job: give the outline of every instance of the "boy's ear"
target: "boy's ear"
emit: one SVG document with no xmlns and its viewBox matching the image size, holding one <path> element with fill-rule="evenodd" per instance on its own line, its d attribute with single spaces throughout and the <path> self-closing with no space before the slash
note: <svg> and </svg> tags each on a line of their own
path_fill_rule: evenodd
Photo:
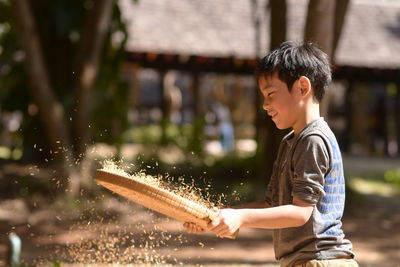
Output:
<svg viewBox="0 0 400 267">
<path fill-rule="evenodd" d="M 305 76 L 301 76 L 298 80 L 299 83 L 298 84 L 300 92 L 303 97 L 310 93 L 312 88 L 310 80 Z"/>
</svg>

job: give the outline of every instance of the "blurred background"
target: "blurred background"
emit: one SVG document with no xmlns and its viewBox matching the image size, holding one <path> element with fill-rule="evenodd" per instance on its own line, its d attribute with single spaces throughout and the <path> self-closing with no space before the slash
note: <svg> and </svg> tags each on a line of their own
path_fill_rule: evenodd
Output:
<svg viewBox="0 0 400 267">
<path fill-rule="evenodd" d="M 342 150 L 347 181 L 347 208 L 344 218 L 344 230 L 352 241 L 361 266 L 400 266 L 400 52 L 400 2 L 395 0 L 128 0 L 0 0 L 0 266 L 71 266 L 75 264 L 131 264 L 140 251 L 133 252 L 122 262 L 120 254 L 133 244 L 108 241 L 110 236 L 129 236 L 141 244 L 152 239 L 144 227 L 138 227 L 133 221 L 141 224 L 155 218 L 172 236 L 179 237 L 183 232 L 179 224 L 153 214 L 100 188 L 91 179 L 103 159 L 113 159 L 132 172 L 143 170 L 150 174 L 172 177 L 210 189 L 211 195 L 222 196 L 227 205 L 262 199 L 280 141 L 287 131 L 278 131 L 262 109 L 254 73 L 257 60 L 286 40 L 308 40 L 317 43 L 332 59 L 333 81 L 321 106 L 321 112 L 335 133 Z M 184 236 L 186 241 L 157 249 L 155 259 L 147 259 L 146 263 L 159 265 L 260 266 L 275 266 L 270 230 L 243 230 L 237 240 L 219 240 L 212 236 Z M 82 256 L 109 249 L 97 245 L 77 247 L 81 257 L 71 256 L 71 246 L 98 237 L 101 228 L 101 239 L 117 248 L 107 260 L 94 257 L 89 260 Z M 159 257 L 164 252 L 168 257 Z"/>
</svg>

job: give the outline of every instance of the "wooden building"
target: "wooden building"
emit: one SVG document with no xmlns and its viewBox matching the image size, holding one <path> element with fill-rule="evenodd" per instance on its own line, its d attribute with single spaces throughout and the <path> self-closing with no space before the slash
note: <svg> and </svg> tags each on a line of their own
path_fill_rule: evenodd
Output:
<svg viewBox="0 0 400 267">
<path fill-rule="evenodd" d="M 201 86 L 204 73 L 212 73 L 216 75 L 236 75 L 250 79 L 254 70 L 256 59 L 269 51 L 269 21 L 268 0 L 201 0 L 147 0 L 143 1 L 119 0 L 122 15 L 128 26 L 128 40 L 126 46 L 129 57 L 126 67 L 135 77 L 142 68 L 150 68 L 159 73 L 161 81 L 159 85 L 160 95 L 165 95 L 165 77 L 169 70 L 177 70 L 190 76 L 193 99 L 199 99 Z M 333 93 L 333 98 L 338 98 L 330 108 L 329 118 L 345 149 L 352 153 L 367 154 L 399 155 L 400 140 L 400 52 L 400 2 L 396 0 L 351 0 L 338 47 L 333 59 L 335 64 L 333 92 L 338 87 L 338 94 Z M 307 10 L 307 0 L 288 0 L 288 40 L 302 40 Z M 195 114 L 201 113 L 201 103 L 195 100 L 192 104 Z M 260 22 L 260 27 L 255 27 L 256 16 Z M 164 104 L 163 111 L 167 109 Z"/>
</svg>

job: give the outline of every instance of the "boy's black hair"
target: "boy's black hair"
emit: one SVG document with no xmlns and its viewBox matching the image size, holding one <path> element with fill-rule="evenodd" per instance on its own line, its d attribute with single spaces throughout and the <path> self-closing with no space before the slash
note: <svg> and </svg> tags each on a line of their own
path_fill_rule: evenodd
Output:
<svg viewBox="0 0 400 267">
<path fill-rule="evenodd" d="M 256 76 L 258 80 L 262 76 L 267 76 L 277 72 L 279 79 L 286 83 L 290 91 L 295 81 L 303 75 L 309 79 L 314 90 L 314 98 L 320 103 L 331 80 L 331 67 L 328 56 L 313 43 L 300 43 L 292 41 L 288 41 L 281 44 L 279 48 L 269 53 L 268 55 L 261 59 L 256 69 Z"/>
</svg>

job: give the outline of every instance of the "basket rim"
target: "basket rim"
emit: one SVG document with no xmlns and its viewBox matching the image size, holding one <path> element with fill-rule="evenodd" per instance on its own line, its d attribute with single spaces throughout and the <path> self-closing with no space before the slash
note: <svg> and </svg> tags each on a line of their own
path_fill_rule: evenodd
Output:
<svg viewBox="0 0 400 267">
<path fill-rule="evenodd" d="M 100 169 L 98 169 L 94 178 L 98 184 L 119 195 L 143 206 L 157 212 L 181 221 L 192 221 L 205 225 L 209 222 L 211 217 L 215 215 L 215 210 L 209 208 L 200 203 L 199 203 L 176 194 L 172 191 L 139 181 L 132 176 L 128 176 L 129 174 L 116 173 L 114 172 Z M 125 192 L 129 190 L 129 194 Z"/>
</svg>

